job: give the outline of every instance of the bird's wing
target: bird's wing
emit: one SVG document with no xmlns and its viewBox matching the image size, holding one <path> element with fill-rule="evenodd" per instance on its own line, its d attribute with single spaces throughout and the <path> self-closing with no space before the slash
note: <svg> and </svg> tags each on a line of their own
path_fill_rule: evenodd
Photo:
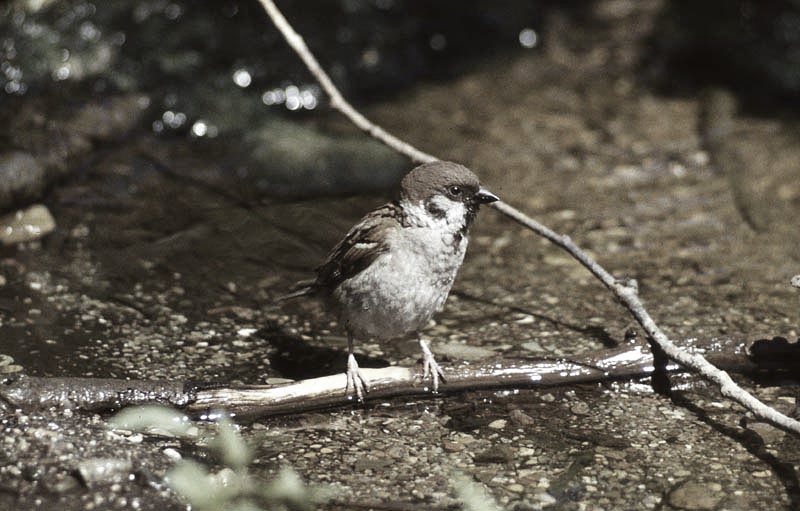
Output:
<svg viewBox="0 0 800 511">
<path fill-rule="evenodd" d="M 339 243 L 332 249 L 324 263 L 317 270 L 316 286 L 332 289 L 343 281 L 349 279 L 362 271 L 367 267 L 381 254 L 388 250 L 387 231 L 400 227 L 401 217 L 402 212 L 396 204 L 389 203 L 369 213 L 351 229 Z"/>
</svg>

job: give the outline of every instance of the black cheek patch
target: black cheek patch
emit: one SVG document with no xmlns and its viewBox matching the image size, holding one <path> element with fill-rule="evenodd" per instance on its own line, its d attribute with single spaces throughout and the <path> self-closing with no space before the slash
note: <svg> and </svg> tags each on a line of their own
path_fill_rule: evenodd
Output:
<svg viewBox="0 0 800 511">
<path fill-rule="evenodd" d="M 426 211 L 432 216 L 437 219 L 442 219 L 446 217 L 446 211 L 440 207 L 432 201 L 428 201 L 426 204 Z"/>
<path fill-rule="evenodd" d="M 454 235 L 453 240 L 453 251 L 455 254 L 458 250 L 464 237 L 466 234 L 466 229 L 462 229 L 462 231 L 460 231 Z"/>
</svg>

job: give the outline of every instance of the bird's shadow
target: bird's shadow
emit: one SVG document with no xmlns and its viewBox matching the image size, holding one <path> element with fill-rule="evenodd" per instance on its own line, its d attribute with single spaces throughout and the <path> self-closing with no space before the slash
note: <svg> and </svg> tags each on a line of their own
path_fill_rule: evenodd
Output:
<svg viewBox="0 0 800 511">
<path fill-rule="evenodd" d="M 500 303 L 457 290 L 453 290 L 450 294 L 466 301 L 470 301 L 496 307 L 504 311 L 509 311 L 528 315 L 541 320 L 547 321 L 555 326 L 562 327 L 581 334 L 585 335 L 598 341 L 606 348 L 614 348 L 619 346 L 620 342 L 616 339 L 602 327 L 598 326 L 580 326 L 557 319 L 517 306 Z"/>
<path fill-rule="evenodd" d="M 327 376 L 340 373 L 344 373 L 347 366 L 347 350 L 312 345 L 299 336 L 288 333 L 275 326 L 268 326 L 255 333 L 270 344 L 271 348 L 267 357 L 275 376 L 297 380 Z M 359 366 L 363 368 L 382 368 L 390 365 L 386 359 L 356 355 Z"/>
<path fill-rule="evenodd" d="M 268 325 L 257 332 L 258 336 L 268 342 L 271 348 L 267 357 L 276 376 L 292 379 L 303 379 L 327 376 L 344 372 L 346 368 L 347 353 L 346 349 L 312 345 L 299 336 L 287 332 L 277 325 Z M 604 328 L 597 326 L 579 326 L 546 316 L 520 307 L 501 304 L 462 292 L 454 290 L 450 293 L 461 299 L 494 306 L 503 310 L 525 314 L 591 337 L 607 348 L 619 347 L 619 341 L 613 338 Z M 360 368 L 381 368 L 391 365 L 386 359 L 355 354 Z"/>
</svg>

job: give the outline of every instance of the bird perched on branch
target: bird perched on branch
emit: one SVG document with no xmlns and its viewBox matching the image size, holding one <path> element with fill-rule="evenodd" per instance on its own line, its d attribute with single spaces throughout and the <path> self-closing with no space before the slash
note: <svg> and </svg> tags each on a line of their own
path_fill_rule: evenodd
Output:
<svg viewBox="0 0 800 511">
<path fill-rule="evenodd" d="M 346 391 L 352 388 L 359 400 L 363 400 L 367 387 L 354 356 L 354 340 L 372 338 L 380 341 L 414 333 L 419 341 L 423 355 L 423 379 L 431 378 L 433 392 L 437 391 L 442 372 L 426 342 L 420 336 L 420 331 L 444 304 L 466 251 L 468 231 L 481 204 L 497 201 L 498 197 L 482 187 L 476 175 L 464 166 L 451 162 L 435 161 L 415 167 L 402 179 L 398 198 L 364 215 L 331 251 L 322 265 L 317 268 L 317 278 L 313 283 L 291 296 L 314 294 L 322 296 L 330 309 L 337 314 L 346 331 L 348 340 L 347 383 Z"/>
</svg>

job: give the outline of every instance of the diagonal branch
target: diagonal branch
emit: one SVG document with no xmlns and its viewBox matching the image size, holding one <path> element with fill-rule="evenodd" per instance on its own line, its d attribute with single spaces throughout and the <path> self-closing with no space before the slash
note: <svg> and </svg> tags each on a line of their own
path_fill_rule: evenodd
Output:
<svg viewBox="0 0 800 511">
<path fill-rule="evenodd" d="M 423 152 L 387 132 L 379 126 L 371 122 L 347 102 L 306 45 L 304 40 L 291 26 L 280 11 L 271 0 L 260 0 L 260 3 L 288 43 L 295 51 L 329 97 L 331 107 L 343 114 L 360 129 L 398 152 L 407 156 L 414 162 L 424 163 L 439 159 L 434 156 Z"/>
<path fill-rule="evenodd" d="M 763 403 L 735 383 L 726 372 L 719 370 L 701 356 L 688 353 L 677 346 L 664 334 L 649 315 L 638 297 L 635 283 L 621 283 L 577 246 L 566 236 L 559 235 L 508 204 L 498 201 L 491 205 L 500 212 L 529 229 L 546 238 L 572 255 L 603 283 L 624 304 L 646 332 L 664 351 L 670 358 L 691 369 L 718 385 L 722 394 L 738 402 L 757 416 L 783 429 L 800 434 L 800 422 L 794 420 Z M 437 159 L 390 134 L 366 118 L 346 101 L 306 45 L 302 37 L 296 32 L 271 0 L 258 0 L 288 43 L 303 61 L 330 98 L 331 106 L 343 114 L 362 130 L 416 162 L 425 162 Z"/>
</svg>

